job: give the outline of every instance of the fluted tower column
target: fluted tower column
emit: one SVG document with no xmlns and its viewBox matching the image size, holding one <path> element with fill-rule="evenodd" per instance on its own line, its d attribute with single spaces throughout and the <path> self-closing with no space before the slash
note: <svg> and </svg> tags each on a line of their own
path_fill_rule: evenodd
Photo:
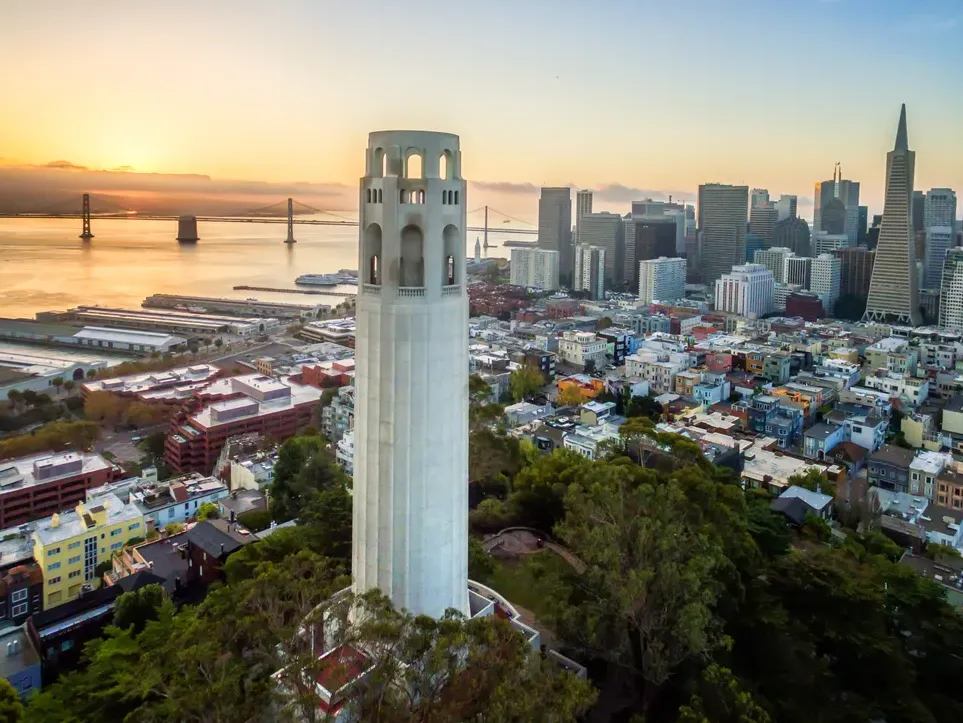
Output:
<svg viewBox="0 0 963 723">
<path fill-rule="evenodd" d="M 379 587 L 399 607 L 438 618 L 450 607 L 468 614 L 467 570 L 468 376 L 467 336 L 468 302 L 465 284 L 465 182 L 461 179 L 459 141 L 456 135 L 418 131 L 382 131 L 369 134 L 365 174 L 360 183 L 359 293 L 357 298 L 355 444 L 352 571 L 356 593 Z"/>
</svg>

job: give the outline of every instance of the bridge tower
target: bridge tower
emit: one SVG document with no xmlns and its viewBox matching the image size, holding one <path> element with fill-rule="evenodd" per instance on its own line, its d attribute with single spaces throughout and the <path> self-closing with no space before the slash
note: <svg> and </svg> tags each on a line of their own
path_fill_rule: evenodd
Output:
<svg viewBox="0 0 963 723">
<path fill-rule="evenodd" d="M 82 232 L 79 238 L 85 241 L 88 241 L 94 237 L 91 231 L 90 218 L 90 199 L 88 193 L 84 193 L 82 199 Z"/>
<path fill-rule="evenodd" d="M 287 198 L 287 237 L 284 243 L 289 244 L 297 243 L 293 233 L 293 198 Z"/>
<path fill-rule="evenodd" d="M 176 240 L 181 243 L 196 243 L 199 239 L 197 228 L 197 221 L 196 216 L 190 215 L 184 215 L 178 217 L 178 233 Z"/>
<path fill-rule="evenodd" d="M 356 594 L 379 587 L 398 608 L 438 618 L 450 607 L 469 614 L 467 566 L 468 384 L 467 327 L 469 309 L 465 281 L 466 185 L 460 174 L 459 138 L 452 134 L 418 131 L 382 131 L 369 134 L 365 175 L 360 179 L 359 286 L 357 294 L 355 468 L 353 496 L 353 581 Z"/>
</svg>

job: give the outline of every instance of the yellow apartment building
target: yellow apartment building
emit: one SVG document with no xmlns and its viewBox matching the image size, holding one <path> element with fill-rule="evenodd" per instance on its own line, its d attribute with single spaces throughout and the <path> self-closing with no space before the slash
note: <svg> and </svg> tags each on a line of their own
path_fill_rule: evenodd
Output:
<svg viewBox="0 0 963 723">
<path fill-rule="evenodd" d="M 78 597 L 84 584 L 93 581 L 98 564 L 108 560 L 132 538 L 145 536 L 145 522 L 141 512 L 134 504 L 126 504 L 114 494 L 109 493 L 85 502 L 80 502 L 73 511 L 64 512 L 39 521 L 33 534 L 34 557 L 44 574 L 43 591 L 44 609 L 49 609 Z"/>
</svg>

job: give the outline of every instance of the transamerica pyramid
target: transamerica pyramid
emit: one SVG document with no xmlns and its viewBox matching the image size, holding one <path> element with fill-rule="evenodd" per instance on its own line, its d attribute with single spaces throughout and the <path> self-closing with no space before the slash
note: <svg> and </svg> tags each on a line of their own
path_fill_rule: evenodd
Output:
<svg viewBox="0 0 963 723">
<path fill-rule="evenodd" d="M 901 110 L 894 148 L 887 154 L 884 208 L 867 305 L 863 320 L 917 326 L 921 324 L 919 305 L 915 250 L 911 214 L 915 164 L 915 152 L 909 150 L 905 107 L 903 103 Z"/>
</svg>

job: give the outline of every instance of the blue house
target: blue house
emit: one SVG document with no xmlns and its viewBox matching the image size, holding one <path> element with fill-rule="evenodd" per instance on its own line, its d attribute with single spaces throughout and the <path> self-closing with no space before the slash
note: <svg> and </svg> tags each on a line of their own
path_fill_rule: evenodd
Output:
<svg viewBox="0 0 963 723">
<path fill-rule="evenodd" d="M 25 624 L 17 627 L 10 627 L 0 631 L 0 674 L 7 679 L 24 700 L 33 692 L 41 690 L 41 658 L 27 632 Z"/>
</svg>

